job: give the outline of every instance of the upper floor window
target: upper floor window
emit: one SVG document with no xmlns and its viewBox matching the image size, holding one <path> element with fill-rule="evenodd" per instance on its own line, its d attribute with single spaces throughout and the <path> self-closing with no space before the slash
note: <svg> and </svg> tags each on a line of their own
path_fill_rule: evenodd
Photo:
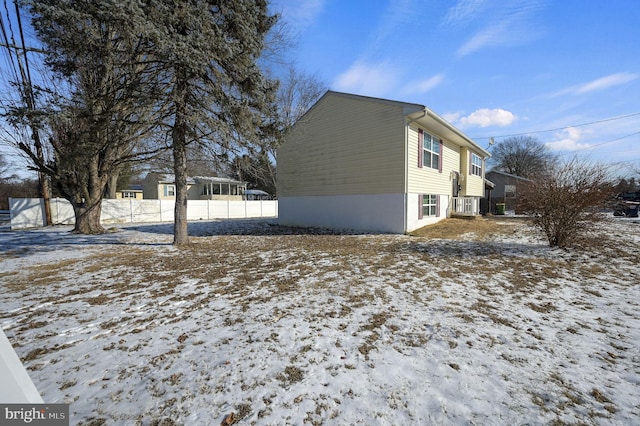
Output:
<svg viewBox="0 0 640 426">
<path fill-rule="evenodd" d="M 423 131 L 423 166 L 435 169 L 439 169 L 440 165 L 441 147 L 440 141 L 433 136 Z"/>
<path fill-rule="evenodd" d="M 473 175 L 482 176 L 482 161 L 481 157 L 473 153 L 471 155 L 471 161 L 470 174 Z"/>
<path fill-rule="evenodd" d="M 136 194 L 135 192 L 127 191 L 123 191 L 122 194 L 122 198 L 136 198 Z"/>
</svg>

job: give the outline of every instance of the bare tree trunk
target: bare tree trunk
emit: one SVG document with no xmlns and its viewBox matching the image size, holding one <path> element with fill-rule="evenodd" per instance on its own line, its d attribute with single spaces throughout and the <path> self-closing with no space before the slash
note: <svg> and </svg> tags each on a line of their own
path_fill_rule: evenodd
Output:
<svg viewBox="0 0 640 426">
<path fill-rule="evenodd" d="M 85 186 L 79 187 L 75 185 L 68 187 L 66 192 L 69 200 L 74 208 L 75 220 L 75 226 L 73 232 L 81 234 L 101 234 L 105 232 L 105 228 L 100 223 L 103 196 L 108 178 L 99 174 L 99 165 L 96 158 L 94 161 L 90 161 L 86 166 L 88 174 L 88 180 Z"/>
<path fill-rule="evenodd" d="M 181 245 L 189 243 L 187 213 L 187 182 L 186 169 L 187 163 L 186 146 L 174 143 L 173 151 L 174 159 L 174 169 L 176 189 L 175 197 L 174 224 L 174 245 Z"/>
<path fill-rule="evenodd" d="M 119 178 L 119 174 L 118 173 L 114 173 L 109 179 L 105 196 L 105 198 L 112 199 L 116 199 L 117 183 Z"/>
<path fill-rule="evenodd" d="M 187 154 L 186 150 L 187 142 L 187 124 L 185 111 L 188 93 L 187 90 L 186 78 L 181 69 L 178 68 L 176 80 L 176 111 L 175 122 L 172 131 L 175 185 L 176 185 L 174 220 L 174 245 L 184 245 L 189 243 L 187 213 Z"/>
<path fill-rule="evenodd" d="M 52 226 L 52 220 L 50 202 L 50 196 L 51 192 L 50 185 L 48 178 L 45 173 L 39 172 L 38 175 L 38 187 L 40 195 L 43 199 L 44 203 L 45 217 L 46 226 Z"/>
<path fill-rule="evenodd" d="M 81 204 L 73 204 L 75 219 L 75 226 L 73 232 L 80 234 L 101 234 L 106 231 L 100 222 L 101 210 L 101 199 L 94 200 Z"/>
</svg>

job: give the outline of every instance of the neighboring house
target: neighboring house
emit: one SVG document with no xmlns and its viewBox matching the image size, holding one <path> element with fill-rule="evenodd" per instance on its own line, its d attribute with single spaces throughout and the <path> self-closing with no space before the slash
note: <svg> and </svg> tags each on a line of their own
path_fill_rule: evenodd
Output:
<svg viewBox="0 0 640 426">
<path fill-rule="evenodd" d="M 490 154 L 452 125 L 423 105 L 328 91 L 295 125 L 286 135 L 284 143 L 278 150 L 278 180 L 279 222 L 286 225 L 327 227 L 398 233 L 408 232 L 455 214 L 474 215 L 479 214 L 479 201 L 484 195 L 485 160 Z"/>
<path fill-rule="evenodd" d="M 130 199 L 143 200 L 143 185 L 131 185 L 126 189 L 116 191 L 115 195 L 115 199 Z"/>
<path fill-rule="evenodd" d="M 244 192 L 246 191 L 246 182 L 239 181 L 227 178 L 198 176 L 199 177 L 187 177 L 187 199 L 192 200 L 242 200 Z M 174 175 L 155 173 L 149 173 L 145 178 L 143 187 L 144 199 L 152 199 L 171 200 L 175 199 L 175 179 Z"/>
<path fill-rule="evenodd" d="M 530 180 L 519 176 L 499 171 L 492 170 L 486 173 L 486 179 L 495 185 L 491 189 L 487 191 L 486 197 L 489 201 L 489 212 L 496 213 L 496 204 L 500 203 L 504 204 L 504 211 L 509 212 L 516 212 L 518 195 L 522 186 L 531 181 Z"/>
<path fill-rule="evenodd" d="M 247 189 L 244 193 L 244 198 L 247 200 L 268 200 L 271 198 L 267 192 L 261 190 L 255 189 Z"/>
</svg>

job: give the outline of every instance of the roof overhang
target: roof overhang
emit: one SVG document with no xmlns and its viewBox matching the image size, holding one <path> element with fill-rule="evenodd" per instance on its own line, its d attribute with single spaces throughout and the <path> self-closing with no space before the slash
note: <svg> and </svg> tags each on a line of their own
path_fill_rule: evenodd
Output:
<svg viewBox="0 0 640 426">
<path fill-rule="evenodd" d="M 458 129 L 427 107 L 423 107 L 420 111 L 407 111 L 406 117 L 410 124 L 414 122 L 427 129 L 431 130 L 439 136 L 443 138 L 451 141 L 459 145 L 472 149 L 477 153 L 481 154 L 485 158 L 489 158 L 491 154 Z"/>
<path fill-rule="evenodd" d="M 247 182 L 230 179 L 229 178 L 215 177 L 197 176 L 193 178 L 196 183 L 211 184 L 223 184 L 242 185 L 246 185 Z"/>
</svg>

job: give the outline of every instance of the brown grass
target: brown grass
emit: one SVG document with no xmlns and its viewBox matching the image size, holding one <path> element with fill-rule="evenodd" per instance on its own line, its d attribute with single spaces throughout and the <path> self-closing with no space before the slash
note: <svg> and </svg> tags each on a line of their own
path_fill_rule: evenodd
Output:
<svg viewBox="0 0 640 426">
<path fill-rule="evenodd" d="M 512 219 L 503 221 L 499 221 L 495 219 L 478 218 L 473 220 L 456 218 L 448 218 L 435 224 L 426 226 L 410 233 L 410 235 L 422 237 L 444 239 L 458 240 L 467 238 L 471 234 L 475 234 L 473 239 L 482 240 L 494 235 L 514 232 L 517 224 L 521 223 L 521 220 Z"/>
<path fill-rule="evenodd" d="M 192 237 L 192 243 L 182 248 L 129 245 L 106 245 L 81 259 L 56 262 L 25 268 L 13 274 L 0 274 L 2 279 L 39 302 L 51 301 L 56 305 L 25 313 L 0 313 L 0 319 L 22 315 L 21 326 L 25 329 L 42 329 L 57 316 L 78 315 L 74 309 L 65 309 L 61 299 L 72 299 L 72 303 L 109 306 L 113 305 L 122 310 L 116 318 L 87 316 L 76 319 L 79 323 L 96 322 L 100 330 L 111 330 L 122 337 L 119 343 L 101 345 L 103 350 L 136 352 L 143 342 L 138 333 L 152 329 L 159 321 L 169 324 L 195 312 L 211 309 L 211 301 L 223 294 L 235 309 L 221 313 L 220 320 L 225 327 L 244 329 L 251 320 L 250 314 L 277 297 L 285 301 L 303 290 L 313 297 L 315 292 L 328 302 L 324 310 L 306 309 L 304 319 L 320 335 L 323 326 L 332 326 L 354 339 L 355 356 L 371 363 L 375 353 L 391 341 L 400 343 L 399 348 L 428 346 L 431 341 L 447 343 L 452 355 L 446 362 L 453 373 L 466 370 L 454 354 L 460 346 L 491 348 L 502 343 L 493 334 L 479 335 L 477 341 L 455 330 L 455 335 L 421 328 L 403 328 L 401 316 L 411 313 L 399 312 L 393 303 L 395 296 L 414 299 L 417 307 L 430 306 L 439 287 L 445 295 L 451 282 L 461 289 L 442 308 L 447 314 L 460 318 L 460 328 L 472 330 L 488 322 L 506 327 L 533 350 L 546 335 L 522 325 L 522 318 L 504 307 L 519 302 L 524 314 L 543 318 L 558 314 L 564 307 L 547 297 L 545 292 L 572 279 L 584 286 L 571 303 L 589 305 L 598 297 L 606 296 L 597 279 L 598 274 L 612 269 L 609 254 L 613 247 L 608 242 L 592 247 L 589 252 L 549 250 L 535 244 L 504 244 L 491 237 L 529 232 L 518 220 L 494 218 L 474 220 L 449 219 L 417 231 L 410 236 L 384 235 L 240 235 Z M 549 401 L 544 394 L 532 394 L 533 401 L 544 411 L 556 411 L 591 401 L 599 403 L 596 415 L 617 410 L 609 397 L 599 390 L 579 392 L 557 373 L 549 381 L 563 390 L 559 401 Z M 286 391 L 296 383 L 307 380 L 312 371 L 301 361 L 315 353 L 316 347 L 306 341 L 276 377 Z M 182 330 L 171 338 L 175 348 L 150 359 L 148 368 L 159 368 L 184 355 L 183 350 L 193 344 L 190 330 Z M 181 302 L 179 313 L 167 313 L 162 319 L 152 308 L 134 315 L 130 309 L 138 293 L 151 301 Z M 61 348 L 45 343 L 42 338 L 24 349 L 26 360 L 36 369 Z M 298 302 L 278 304 L 271 312 L 260 312 L 259 320 L 268 328 L 307 306 Z M 626 347 L 612 344 L 610 351 L 594 354 L 606 365 L 621 363 Z M 182 387 L 187 378 L 169 371 L 161 382 Z M 50 279 L 52 294 L 29 288 Z M 517 367 L 525 364 L 526 360 L 506 354 L 502 358 Z M 566 328 L 567 334 L 581 334 L 587 326 L 575 321 L 575 327 Z M 365 305 L 369 314 L 354 321 L 354 312 Z M 264 340 L 276 348 L 281 341 L 277 333 Z M 625 244 L 625 250 L 639 250 L 638 244 Z M 344 369 L 358 369 L 357 363 L 344 363 Z M 74 387 L 74 382 L 62 382 L 61 388 Z M 243 391 L 257 385 L 242 382 Z M 33 332 L 36 340 L 48 330 Z M 336 348 L 348 345 L 336 339 Z M 237 413 L 242 413 L 242 406 L 236 406 Z"/>
</svg>

